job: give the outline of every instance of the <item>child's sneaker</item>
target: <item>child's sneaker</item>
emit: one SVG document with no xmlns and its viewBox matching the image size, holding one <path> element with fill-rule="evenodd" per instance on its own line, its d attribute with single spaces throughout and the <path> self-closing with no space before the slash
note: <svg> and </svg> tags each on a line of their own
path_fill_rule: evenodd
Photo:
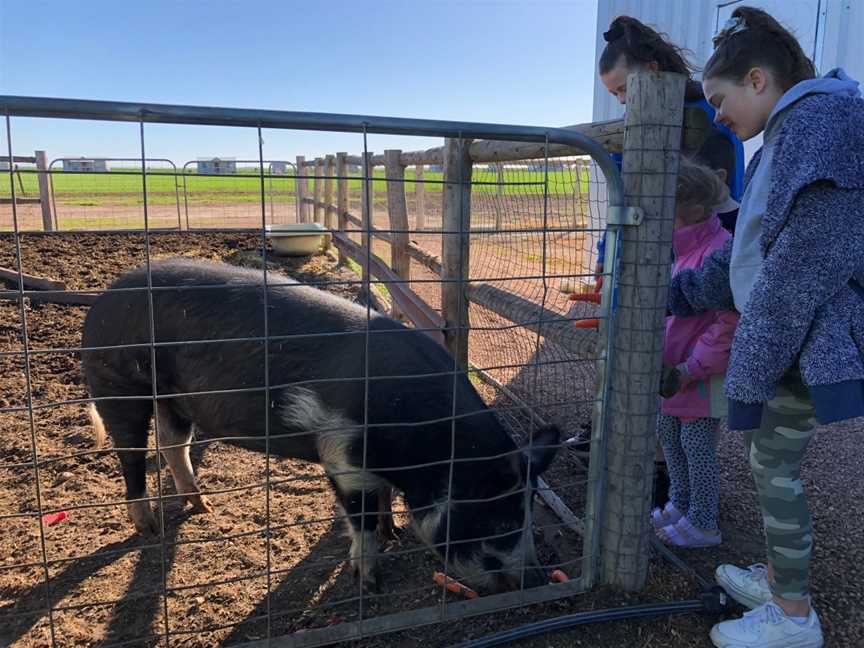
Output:
<svg viewBox="0 0 864 648">
<path fill-rule="evenodd" d="M 658 530 L 666 526 L 677 523 L 683 517 L 683 513 L 678 510 L 670 500 L 663 508 L 655 508 L 651 514 L 651 523 L 654 529 Z"/>
<path fill-rule="evenodd" d="M 757 563 L 745 569 L 729 564 L 722 564 L 715 571 L 716 582 L 726 591 L 728 595 L 742 605 L 750 609 L 757 608 L 772 600 L 773 596 L 768 579 L 767 566 L 761 563 Z"/>
<path fill-rule="evenodd" d="M 770 602 L 744 614 L 742 618 L 723 622 L 714 626 L 709 635 L 716 648 L 821 648 L 824 644 L 820 623 L 815 612 L 811 609 L 809 616 L 799 622 L 789 617 L 776 603 Z"/>
<path fill-rule="evenodd" d="M 688 549 L 715 547 L 721 544 L 723 535 L 718 531 L 703 531 L 694 526 L 686 516 L 679 519 L 677 523 L 666 526 L 656 531 L 658 538 L 666 545 Z"/>
</svg>

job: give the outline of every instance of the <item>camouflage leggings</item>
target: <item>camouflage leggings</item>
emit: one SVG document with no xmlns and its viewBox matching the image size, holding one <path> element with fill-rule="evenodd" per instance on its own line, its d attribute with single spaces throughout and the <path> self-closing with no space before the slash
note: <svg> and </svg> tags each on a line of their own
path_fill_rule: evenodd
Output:
<svg viewBox="0 0 864 648">
<path fill-rule="evenodd" d="M 814 411 L 807 389 L 802 383 L 799 374 L 795 371 L 787 374 L 778 386 L 776 397 L 766 404 L 759 430 L 745 431 L 745 443 L 761 506 L 769 560 L 774 569 L 774 582 L 771 587 L 775 594 L 787 599 L 800 600 L 809 596 L 809 567 L 812 544 L 812 527 L 810 514 L 800 478 L 800 467 L 806 449 L 815 429 Z"/>
</svg>

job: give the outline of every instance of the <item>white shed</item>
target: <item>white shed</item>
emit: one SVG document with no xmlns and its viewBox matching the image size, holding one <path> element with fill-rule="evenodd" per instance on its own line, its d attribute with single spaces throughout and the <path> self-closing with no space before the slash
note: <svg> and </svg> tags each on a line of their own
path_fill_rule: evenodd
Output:
<svg viewBox="0 0 864 648">
<path fill-rule="evenodd" d="M 69 158 L 62 160 L 62 167 L 64 171 L 77 172 L 107 172 L 107 164 L 105 159 L 93 158 L 86 158 L 82 157 L 73 159 Z"/>
<path fill-rule="evenodd" d="M 199 174 L 236 174 L 236 163 L 235 158 L 221 158 L 215 157 L 213 158 L 198 158 L 196 167 Z"/>
</svg>

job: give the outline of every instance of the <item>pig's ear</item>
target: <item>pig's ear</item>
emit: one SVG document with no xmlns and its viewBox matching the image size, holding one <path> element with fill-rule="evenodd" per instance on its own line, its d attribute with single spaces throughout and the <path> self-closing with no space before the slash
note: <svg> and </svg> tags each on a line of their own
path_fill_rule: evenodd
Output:
<svg viewBox="0 0 864 648">
<path fill-rule="evenodd" d="M 524 447 L 527 458 L 530 463 L 530 474 L 532 478 L 535 478 L 544 472 L 552 462 L 559 448 L 560 432 L 558 427 L 554 425 L 547 425 L 535 431 L 529 450 L 527 441 Z"/>
</svg>

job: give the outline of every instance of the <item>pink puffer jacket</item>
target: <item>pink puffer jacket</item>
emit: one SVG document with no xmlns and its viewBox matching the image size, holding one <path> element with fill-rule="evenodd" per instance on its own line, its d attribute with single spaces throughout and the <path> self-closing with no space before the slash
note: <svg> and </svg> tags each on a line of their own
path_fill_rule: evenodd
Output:
<svg viewBox="0 0 864 648">
<path fill-rule="evenodd" d="M 723 382 L 728 365 L 732 341 L 739 316 L 735 311 L 710 311 L 690 317 L 667 316 L 664 363 L 673 366 L 686 362 L 692 381 L 672 397 L 662 399 L 661 412 L 666 415 L 688 419 L 706 417 L 722 417 L 726 415 L 726 398 L 723 392 Z M 700 267 L 704 258 L 723 246 L 731 236 L 722 226 L 718 217 L 714 215 L 704 222 L 679 228 L 674 231 L 673 245 L 676 257 L 673 267 L 673 276 L 682 270 Z"/>
</svg>

